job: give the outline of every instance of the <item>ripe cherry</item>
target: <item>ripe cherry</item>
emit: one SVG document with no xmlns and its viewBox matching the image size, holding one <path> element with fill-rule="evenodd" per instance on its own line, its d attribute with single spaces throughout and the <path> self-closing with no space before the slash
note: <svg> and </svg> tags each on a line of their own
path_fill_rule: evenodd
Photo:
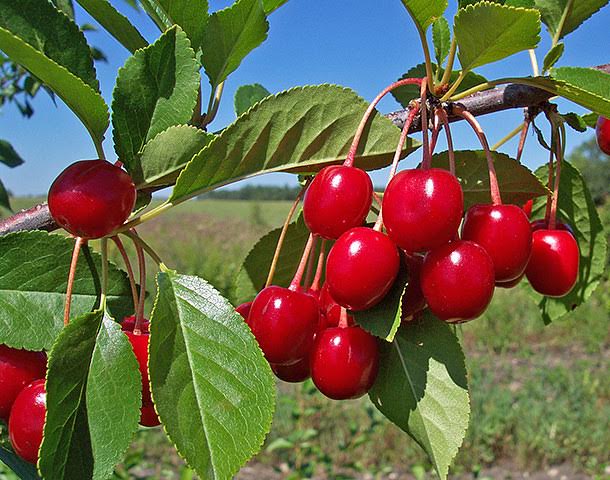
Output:
<svg viewBox="0 0 610 480">
<path fill-rule="evenodd" d="M 405 259 L 408 271 L 408 282 L 402 298 L 402 321 L 407 322 L 415 319 L 418 313 L 424 310 L 426 306 L 426 302 L 421 287 L 421 270 L 424 258 L 419 255 L 405 255 Z"/>
<path fill-rule="evenodd" d="M 329 293 L 336 302 L 349 309 L 355 311 L 368 309 L 380 301 L 386 294 L 392 285 L 398 272 L 400 260 L 397 248 L 394 244 L 385 234 L 366 227 L 356 227 L 344 233 L 334 244 L 328 255 L 326 267 L 326 282 L 329 287 Z"/>
<path fill-rule="evenodd" d="M 20 391 L 26 386 L 36 380 L 45 378 L 46 368 L 46 355 L 42 352 L 35 352 L 11 348 L 4 345 L 0 345 L 0 418 L 7 421 L 13 404 Z"/>
<path fill-rule="evenodd" d="M 533 199 L 531 199 L 529 200 L 523 204 L 522 209 L 528 218 L 528 219 L 532 217 L 531 216 L 533 208 Z"/>
<path fill-rule="evenodd" d="M 292 365 L 309 355 L 319 323 L 319 308 L 317 300 L 306 293 L 277 286 L 269 286 L 262 290 L 253 301 L 249 317 L 250 327 L 269 363 L 279 365 Z"/>
<path fill-rule="evenodd" d="M 501 282 L 496 282 L 496 286 L 502 288 L 509 289 L 514 287 L 519 284 L 525 275 L 525 272 L 518 277 L 512 280 Z"/>
<path fill-rule="evenodd" d="M 610 120 L 604 117 L 600 116 L 598 119 L 596 126 L 596 132 L 597 142 L 600 149 L 601 150 L 608 155 L 610 155 Z"/>
<path fill-rule="evenodd" d="M 49 189 L 48 200 L 49 209 L 53 218 L 58 225 L 74 235 L 88 239 L 103 237 L 122 225 L 129 216 L 135 204 L 136 196 L 136 188 L 130 176 L 119 167 L 103 160 L 86 160 L 77 162 L 67 167 L 55 180 Z"/>
<path fill-rule="evenodd" d="M 42 441 L 46 412 L 46 400 L 45 381 L 41 379 L 33 382 L 24 388 L 19 394 L 15 400 L 9 419 L 8 428 L 10 441 L 13 448 L 19 457 L 26 461 L 34 464 L 37 463 L 40 446 Z"/>
<path fill-rule="evenodd" d="M 143 426 L 148 427 L 156 427 L 161 423 L 155 410 L 153 403 L 149 402 L 150 403 L 143 404 L 140 410 L 141 412 L 139 424 Z"/>
<path fill-rule="evenodd" d="M 543 229 L 548 229 L 549 222 L 545 219 L 539 219 L 531 222 L 531 226 L 532 232 Z M 574 234 L 573 228 L 568 224 L 561 222 L 557 221 L 555 227 L 556 230 L 564 230 L 570 232 L 573 236 Z"/>
<path fill-rule="evenodd" d="M 488 253 L 479 245 L 470 241 L 457 240 L 436 249 L 428 253 L 424 260 L 421 273 L 421 280 L 422 290 L 431 311 L 439 318 L 452 323 L 457 323 L 473 319 L 481 315 L 489 304 L 493 296 L 495 279 L 493 262 Z"/>
<path fill-rule="evenodd" d="M 291 365 L 277 365 L 271 364 L 271 367 L 275 375 L 280 379 L 286 382 L 293 383 L 299 383 L 304 381 L 310 377 L 310 364 L 309 355 Z"/>
<path fill-rule="evenodd" d="M 334 300 L 330 294 L 328 285 L 326 282 L 320 290 L 319 303 L 321 319 L 320 320 L 320 330 L 326 329 L 326 328 L 338 326 L 340 321 L 342 307 Z M 355 319 L 353 315 L 348 314 L 347 319 L 348 325 L 355 325 Z"/>
<path fill-rule="evenodd" d="M 248 325 L 248 319 L 251 308 L 253 302 L 251 301 L 249 302 L 243 303 L 241 304 L 235 308 L 236 312 L 240 314 L 246 322 Z"/>
<path fill-rule="evenodd" d="M 313 234 L 330 239 L 337 239 L 341 234 L 354 227 L 360 226 L 364 223 L 372 203 L 373 186 L 369 175 L 363 170 L 354 167 L 334 165 L 323 168 L 316 176 L 306 192 L 303 205 L 304 220 L 309 229 Z"/>
<path fill-rule="evenodd" d="M 535 290 L 543 295 L 554 297 L 561 297 L 569 293 L 577 282 L 579 271 L 579 263 L 580 255 L 578 245 L 573 235 L 568 230 L 560 230 L 538 229 L 533 232 L 532 254 L 526 270 L 527 279 Z"/>
<path fill-rule="evenodd" d="M 379 363 L 379 356 L 376 338 L 357 326 L 328 328 L 318 334 L 311 357 L 311 370 L 312 378 L 316 386 L 323 394 L 332 399 L 339 400 L 358 398 L 366 393 L 371 387 L 376 379 Z"/>
<path fill-rule="evenodd" d="M 531 240 L 532 236 L 530 223 L 526 214 L 521 208 L 515 205 L 484 205 L 480 204 L 473 206 L 467 211 L 462 228 L 462 239 L 472 241 L 483 247 L 491 257 L 494 265 L 496 282 L 505 282 L 513 280 L 523 274 L 531 254 Z"/>
<path fill-rule="evenodd" d="M 383 199 L 383 220 L 389 236 L 399 247 L 410 253 L 427 251 L 445 244 L 455 237 L 461 221 L 463 210 L 463 191 L 458 181 L 449 171 L 433 168 L 426 170 L 420 169 L 406 170 L 398 173 L 388 184 Z"/>
</svg>

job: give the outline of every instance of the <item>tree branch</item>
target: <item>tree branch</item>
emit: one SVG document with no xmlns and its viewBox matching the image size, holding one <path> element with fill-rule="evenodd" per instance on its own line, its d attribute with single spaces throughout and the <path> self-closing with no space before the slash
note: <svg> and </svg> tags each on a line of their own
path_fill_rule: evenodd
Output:
<svg viewBox="0 0 610 480">
<path fill-rule="evenodd" d="M 457 104 L 475 116 L 479 116 L 510 109 L 532 107 L 538 106 L 548 101 L 553 95 L 541 89 L 533 87 L 515 84 L 510 84 L 502 87 L 480 92 L 460 100 Z M 0 235 L 23 230 L 42 230 L 51 231 L 58 228 L 51 217 L 46 203 L 42 203 L 0 221 Z M 393 112 L 386 115 L 397 127 L 402 128 L 409 113 L 408 109 Z M 409 130 L 412 134 L 421 130 L 421 123 L 418 115 L 413 122 Z M 461 118 L 451 114 L 453 104 L 448 104 L 449 122 L 461 120 Z M 610 64 L 594 67 L 610 74 Z"/>
</svg>

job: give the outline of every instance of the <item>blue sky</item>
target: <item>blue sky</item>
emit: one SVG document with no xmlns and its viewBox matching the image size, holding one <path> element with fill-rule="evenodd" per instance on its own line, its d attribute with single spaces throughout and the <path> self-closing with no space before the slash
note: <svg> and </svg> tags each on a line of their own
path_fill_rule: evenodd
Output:
<svg viewBox="0 0 610 480">
<path fill-rule="evenodd" d="M 212 131 L 221 128 L 234 120 L 233 94 L 240 85 L 261 82 L 270 92 L 278 92 L 298 85 L 332 83 L 350 87 L 368 100 L 411 67 L 424 61 L 416 31 L 399 0 L 362 1 L 336 0 L 290 0 L 269 17 L 270 29 L 267 41 L 247 57 L 238 70 L 229 77 L 218 116 L 211 126 Z M 84 128 L 60 100 L 56 107 L 46 94 L 39 94 L 34 103 L 35 115 L 30 119 L 22 118 L 15 107 L 9 106 L 0 111 L 0 138 L 8 139 L 27 162 L 14 170 L 0 165 L 0 179 L 16 195 L 45 194 L 51 182 L 61 170 L 74 161 L 95 157 L 95 149 Z M 608 47 L 610 43 L 610 6 L 606 6 L 579 29 L 566 38 L 566 51 L 558 65 L 591 66 L 610 62 Z M 128 52 L 104 32 L 88 33 L 90 43 L 102 49 L 109 59 L 109 63 L 97 63 L 97 69 L 103 95 L 110 104 L 117 69 L 127 60 Z M 506 61 L 484 67 L 478 72 L 490 79 L 508 76 L 529 75 L 531 71 L 528 54 L 524 51 Z M 520 110 L 480 118 L 492 144 L 515 127 L 523 119 Z M 121 0 L 111 0 L 114 5 L 131 18 L 148 40 L 153 42 L 159 33 L 145 15 L 134 11 Z M 546 161 L 546 154 L 531 137 L 526 146 L 524 161 L 531 169 Z M 472 133 L 462 125 L 453 127 L 456 149 L 479 148 Z M 283 184 L 295 181 L 285 173 L 257 177 L 247 181 L 259 184 Z M 540 63 L 551 42 L 544 26 L 538 55 Z M 379 106 L 382 113 L 398 109 L 398 105 L 390 97 Z M 106 136 L 105 150 L 109 158 L 114 158 L 110 129 Z M 586 136 L 570 133 L 568 150 L 578 144 Z M 215 10 L 230 5 L 229 1 L 210 0 L 210 9 Z M 376 185 L 382 184 L 388 172 L 383 170 L 372 174 Z M 560 102 L 560 111 L 583 111 L 576 106 Z M 403 162 L 404 166 L 414 165 L 420 160 L 418 153 Z M 78 22 L 91 21 L 83 11 L 77 10 Z M 505 151 L 514 155 L 516 144 L 515 140 L 504 147 Z M 451 0 L 449 14 L 454 14 L 457 1 Z M 205 99 L 210 91 L 204 91 Z"/>
</svg>

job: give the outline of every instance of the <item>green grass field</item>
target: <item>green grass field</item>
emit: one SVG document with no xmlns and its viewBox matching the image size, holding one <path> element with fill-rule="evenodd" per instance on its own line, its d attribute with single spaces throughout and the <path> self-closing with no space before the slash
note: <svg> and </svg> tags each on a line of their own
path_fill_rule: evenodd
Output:
<svg viewBox="0 0 610 480">
<path fill-rule="evenodd" d="M 467 437 L 452 469 L 454 478 L 524 478 L 522 472 L 538 472 L 541 476 L 530 478 L 610 478 L 609 450 L 610 440 L 610 339 L 608 325 L 610 306 L 610 288 L 607 280 L 589 302 L 555 324 L 545 327 L 534 304 L 520 287 L 506 292 L 498 289 L 491 307 L 482 318 L 464 325 L 460 331 L 466 352 L 472 405 L 471 421 Z M 296 386 L 278 383 L 278 405 L 273 428 L 262 451 L 238 477 L 243 479 L 308 478 L 432 478 L 426 457 L 413 441 L 388 422 L 365 400 L 333 402 L 316 393 L 310 382 Z M 262 234 L 283 222 L 290 202 L 254 202 L 205 200 L 189 202 L 171 213 L 141 226 L 140 232 L 158 252 L 170 268 L 203 276 L 229 296 L 231 280 L 249 249 Z M 160 429 L 140 430 L 125 463 L 117 473 L 117 478 L 187 479 L 192 477 Z M 30 203 L 36 199 L 24 199 L 13 202 L 18 209 Z M 11 478 L 0 473 L 0 478 Z"/>
</svg>

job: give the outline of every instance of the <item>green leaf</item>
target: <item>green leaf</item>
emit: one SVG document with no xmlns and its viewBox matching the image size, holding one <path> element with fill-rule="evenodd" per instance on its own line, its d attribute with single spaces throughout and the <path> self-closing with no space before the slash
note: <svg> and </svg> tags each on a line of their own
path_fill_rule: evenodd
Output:
<svg viewBox="0 0 610 480">
<path fill-rule="evenodd" d="M 73 1 L 71 0 L 51 0 L 53 4 L 57 7 L 57 9 L 65 13 L 70 19 L 74 20 L 75 16 L 74 14 L 74 10 Z"/>
<path fill-rule="evenodd" d="M 264 288 L 275 250 L 282 229 L 281 227 L 271 231 L 265 235 L 255 244 L 246 257 L 233 282 L 233 289 L 236 305 L 253 300 L 257 293 Z M 309 236 L 309 231 L 301 215 L 297 220 L 289 225 L 274 275 L 273 285 L 288 287 L 296 271 L 301 255 Z"/>
<path fill-rule="evenodd" d="M 219 85 L 231 73 L 236 69 L 247 55 L 267 38 L 268 24 L 261 0 L 237 0 L 233 5 L 210 15 L 207 26 L 203 35 L 203 65 L 213 88 Z"/>
<path fill-rule="evenodd" d="M 278 171 L 313 172 L 329 164 L 342 162 L 347 154 L 352 138 L 368 104 L 351 90 L 331 85 L 320 85 L 295 88 L 264 99 L 224 130 L 188 164 L 181 174 L 170 198 L 170 202 L 176 203 L 222 185 L 259 174 Z M 380 115 L 374 115 L 361 141 L 355 165 L 368 169 L 387 165 L 391 162 L 400 132 L 388 119 Z M 407 141 L 406 153 L 413 151 L 413 141 Z"/>
<path fill-rule="evenodd" d="M 448 0 L 401 0 L 403 4 L 420 30 L 424 31 L 433 23 L 442 16 L 448 6 Z"/>
<path fill-rule="evenodd" d="M 105 0 L 76 0 L 97 22 L 121 44 L 132 53 L 139 49 L 147 47 L 148 43 L 132 23 L 111 5 L 109 1 Z"/>
<path fill-rule="evenodd" d="M 200 82 L 198 70 L 199 66 L 186 34 L 178 27 L 173 27 L 167 31 L 154 43 L 130 57 L 119 71 L 116 86 L 113 94 L 112 111 L 113 136 L 117 155 L 138 184 L 144 177 L 139 157 L 145 144 L 157 135 L 172 126 L 188 123 L 192 117 L 197 98 Z"/>
<path fill-rule="evenodd" d="M 569 12 L 567 12 L 563 27 L 558 37 L 559 40 L 575 30 L 585 21 L 607 4 L 609 0 L 571 0 L 572 6 Z M 551 36 L 555 37 L 561 25 L 561 20 L 568 5 L 569 0 L 535 0 L 535 4 L 542 14 L 542 20 L 546 25 Z"/>
<path fill-rule="evenodd" d="M 24 161 L 8 141 L 0 139 L 0 162 L 4 164 L 9 167 L 13 168 L 20 165 L 24 163 Z"/>
<path fill-rule="evenodd" d="M 405 85 L 395 89 L 391 92 L 395 99 L 405 108 L 407 108 L 411 100 L 420 97 L 420 87 L 415 85 Z M 467 90 L 471 88 L 486 82 L 487 80 L 482 76 L 473 72 L 468 72 L 457 89 L 456 94 Z M 403 75 L 400 79 L 411 78 L 422 78 L 426 76 L 425 64 L 423 63 L 412 68 Z M 450 83 L 455 82 L 460 72 L 458 71 L 452 71 L 450 78 Z M 443 75 L 445 70 L 443 68 L 433 64 L 433 69 L 439 69 L 439 77 Z"/>
<path fill-rule="evenodd" d="M 191 41 L 191 45 L 195 52 L 202 48 L 204 34 L 209 16 L 208 13 L 208 0 L 155 0 L 169 23 L 179 25 Z"/>
<path fill-rule="evenodd" d="M 585 302 L 595 290 L 603 279 L 607 252 L 607 238 L 594 203 L 585 181 L 578 170 L 565 160 L 562 164 L 557 217 L 572 226 L 580 251 L 579 277 L 576 285 L 569 294 L 561 298 L 544 297 L 533 291 L 527 282 L 523 282 L 540 306 L 543 319 L 547 324 L 560 318 Z M 536 201 L 532 218 L 543 218 L 547 198 Z M 548 179 L 548 166 L 543 166 L 536 171 L 536 175 L 544 182 Z"/>
<path fill-rule="evenodd" d="M 142 179 L 134 179 L 139 189 L 145 186 L 169 185 L 174 182 L 185 165 L 203 148 L 213 139 L 214 135 L 192 126 L 180 125 L 171 127 L 160 133 L 146 144 L 141 154 Z"/>
<path fill-rule="evenodd" d="M 529 169 L 504 153 L 492 152 L 500 191 L 504 203 L 521 205 L 530 199 L 547 194 L 547 189 Z M 481 150 L 455 151 L 456 173 L 464 193 L 464 204 L 465 210 L 475 204 L 487 204 L 491 203 L 489 176 L 485 152 Z M 433 167 L 449 169 L 448 152 L 442 152 L 433 156 Z"/>
<path fill-rule="evenodd" d="M 119 462 L 126 451 L 138 425 L 141 396 L 141 378 L 136 359 L 129 341 L 119 325 L 101 311 L 97 310 L 74 319 L 59 335 L 49 355 L 46 389 L 47 393 L 47 415 L 40 453 L 39 468 L 44 478 L 62 479 L 91 478 L 95 480 L 102 480 L 111 476 L 115 464 Z"/>
<path fill-rule="evenodd" d="M 273 414 L 275 387 L 272 373 L 247 325 L 228 302 L 206 282 L 198 277 L 181 275 L 174 272 L 161 272 L 158 276 L 158 293 L 151 321 L 150 370 L 153 398 L 168 435 L 180 453 L 202 479 L 227 479 L 232 477 L 247 460 L 259 450 L 270 427 Z"/>
<path fill-rule="evenodd" d="M 12 210 L 8 193 L 1 180 L 0 183 L 0 207 L 4 208 L 9 211 L 12 212 Z"/>
<path fill-rule="evenodd" d="M 550 70 L 554 66 L 564 53 L 565 47 L 564 43 L 560 42 L 552 48 L 549 51 L 544 58 L 543 65 L 543 72 Z"/>
<path fill-rule="evenodd" d="M 562 117 L 567 124 L 573 129 L 581 133 L 586 131 L 588 126 L 584 118 L 577 114 L 572 112 L 565 114 L 561 114 Z"/>
<path fill-rule="evenodd" d="M 400 328 L 392 344 L 382 342 L 379 375 L 369 394 L 371 401 L 387 418 L 408 434 L 425 450 L 441 479 L 447 479 L 448 468 L 463 441 L 468 426 L 470 409 L 464 356 L 460 344 L 448 325 L 427 313 L 422 321 L 405 325 Z"/>
<path fill-rule="evenodd" d="M 448 22 L 442 15 L 432 25 L 432 32 L 435 56 L 437 65 L 442 65 L 445 60 L 448 56 L 450 50 L 451 40 L 451 34 Z"/>
<path fill-rule="evenodd" d="M 286 3 L 289 0 L 262 0 L 264 12 L 268 15 Z"/>
<path fill-rule="evenodd" d="M 402 261 L 401 268 L 397 277 L 391 289 L 381 302 L 367 310 L 357 312 L 353 312 L 357 323 L 368 332 L 389 342 L 394 341 L 395 336 L 401 324 L 402 316 L 402 297 L 406 287 L 408 279 L 408 272 Z"/>
<path fill-rule="evenodd" d="M 41 480 L 37 473 L 35 465 L 33 465 L 23 460 L 12 451 L 0 445 L 0 461 L 10 468 L 21 480 Z"/>
<path fill-rule="evenodd" d="M 497 61 L 523 50 L 535 48 L 540 40 L 540 13 L 534 10 L 511 7 L 483 1 L 459 10 L 454 19 L 454 33 L 459 49 L 458 54 L 462 69 L 467 70 Z"/>
<path fill-rule="evenodd" d="M 593 112 L 589 113 L 581 116 L 582 119 L 586 124 L 589 128 L 595 129 L 598 121 L 599 115 Z"/>
<path fill-rule="evenodd" d="M 50 349 L 63 326 L 63 313 L 68 274 L 74 241 L 63 236 L 39 231 L 13 233 L 0 237 L 0 344 L 6 344 L 12 347 L 33 350 Z M 75 277 L 71 311 L 74 317 L 90 311 L 98 302 L 101 268 L 101 255 L 89 253 L 85 248 L 81 253 Z M 131 292 L 126 275 L 111 264 L 109 272 L 109 306 L 118 319 L 133 312 Z"/>
<path fill-rule="evenodd" d="M 270 95 L 270 92 L 263 86 L 257 83 L 258 84 L 244 85 L 240 86 L 235 93 L 234 104 L 236 115 L 239 116 L 245 112 L 262 99 Z"/>
<path fill-rule="evenodd" d="M 77 116 L 87 129 L 95 144 L 101 146 L 109 120 L 108 107 L 99 93 L 65 68 L 51 60 L 44 53 L 28 44 L 4 28 L 0 27 L 0 49 L 15 62 L 21 65 L 48 86 L 54 93 L 58 95 Z"/>
<path fill-rule="evenodd" d="M 0 0 L 0 28 L 15 36 L 41 54 L 66 69 L 72 74 L 80 79 L 94 90 L 99 92 L 99 85 L 97 80 L 89 47 L 84 35 L 76 24 L 66 15 L 58 10 L 49 1 L 33 0 Z M 11 58 L 12 53 L 5 51 Z M 14 58 L 17 63 L 21 63 L 18 59 Z M 36 75 L 44 81 L 43 77 Z M 29 69 L 27 65 L 23 66 Z"/>
</svg>

